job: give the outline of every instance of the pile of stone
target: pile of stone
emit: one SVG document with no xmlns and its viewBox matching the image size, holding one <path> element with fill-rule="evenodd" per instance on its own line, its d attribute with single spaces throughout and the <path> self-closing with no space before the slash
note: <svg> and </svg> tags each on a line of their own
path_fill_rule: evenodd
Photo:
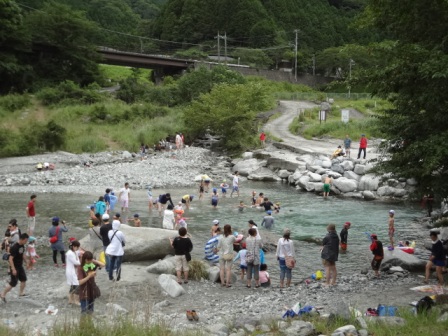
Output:
<svg viewBox="0 0 448 336">
<path fill-rule="evenodd" d="M 365 160 L 361 160 L 344 157 L 338 157 L 332 160 L 327 156 L 306 154 L 298 156 L 296 154 L 278 151 L 272 152 L 261 151 L 244 153 L 242 159 L 234 160 L 232 171 L 239 171 L 240 175 L 245 176 L 250 180 L 273 181 L 286 180 L 300 190 L 311 192 L 321 193 L 323 189 L 323 182 L 326 177 L 332 177 L 331 194 L 372 200 L 378 198 L 394 198 L 403 199 L 413 192 L 417 183 L 414 179 L 400 178 L 396 179 L 386 175 L 378 176 L 372 172 L 376 163 Z"/>
</svg>

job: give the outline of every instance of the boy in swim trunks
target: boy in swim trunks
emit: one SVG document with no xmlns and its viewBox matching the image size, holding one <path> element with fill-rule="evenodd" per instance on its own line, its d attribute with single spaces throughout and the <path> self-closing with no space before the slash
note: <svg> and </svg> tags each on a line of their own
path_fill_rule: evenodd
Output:
<svg viewBox="0 0 448 336">
<path fill-rule="evenodd" d="M 439 285 L 443 287 L 444 281 L 442 271 L 446 264 L 446 254 L 444 249 L 443 244 L 438 238 L 438 234 L 435 232 L 430 232 L 430 237 L 432 241 L 431 254 L 428 262 L 426 266 L 425 278 L 424 283 L 428 283 L 431 270 L 433 265 L 435 267 Z"/>
<path fill-rule="evenodd" d="M 329 196 L 329 194 L 332 182 L 332 178 L 331 178 L 327 176 L 324 180 L 323 191 L 324 191 L 323 196 L 325 198 Z"/>
<path fill-rule="evenodd" d="M 394 235 L 395 231 L 394 224 L 394 216 L 395 212 L 394 210 L 390 210 L 389 212 L 388 227 L 388 234 L 390 241 L 390 246 L 393 251 L 394 248 Z"/>
</svg>

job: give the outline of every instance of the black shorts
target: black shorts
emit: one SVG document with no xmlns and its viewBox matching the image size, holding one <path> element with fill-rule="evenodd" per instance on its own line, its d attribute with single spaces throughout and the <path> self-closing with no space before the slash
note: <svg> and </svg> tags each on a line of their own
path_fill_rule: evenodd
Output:
<svg viewBox="0 0 448 336">
<path fill-rule="evenodd" d="M 186 204 L 187 203 L 185 199 L 183 199 L 180 201 L 184 204 Z"/>
<path fill-rule="evenodd" d="M 27 280 L 26 274 L 24 269 L 23 266 L 19 266 L 19 267 L 16 266 L 17 275 L 15 277 L 12 273 L 12 270 L 10 270 L 11 274 L 11 279 L 9 283 L 11 287 L 15 287 L 17 285 L 18 281 L 22 282 L 26 282 Z"/>
<path fill-rule="evenodd" d="M 373 259 L 371 263 L 372 269 L 377 271 L 379 270 L 383 259 L 379 259 L 373 258 Z"/>
<path fill-rule="evenodd" d="M 78 295 L 79 293 L 79 286 L 77 285 L 71 285 L 69 289 L 69 294 L 74 294 Z"/>
</svg>

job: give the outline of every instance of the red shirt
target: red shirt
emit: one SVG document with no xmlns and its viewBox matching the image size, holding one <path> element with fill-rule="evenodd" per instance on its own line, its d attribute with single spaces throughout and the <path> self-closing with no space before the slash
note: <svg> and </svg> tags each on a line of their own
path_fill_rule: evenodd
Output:
<svg viewBox="0 0 448 336">
<path fill-rule="evenodd" d="M 367 148 L 367 139 L 366 137 L 362 137 L 360 140 L 360 148 Z"/>
<path fill-rule="evenodd" d="M 30 201 L 27 206 L 29 215 L 31 217 L 35 217 L 35 211 L 34 202 L 32 201 Z"/>
<path fill-rule="evenodd" d="M 263 141 L 265 140 L 266 136 L 264 132 L 262 132 L 260 136 L 260 140 Z"/>
</svg>

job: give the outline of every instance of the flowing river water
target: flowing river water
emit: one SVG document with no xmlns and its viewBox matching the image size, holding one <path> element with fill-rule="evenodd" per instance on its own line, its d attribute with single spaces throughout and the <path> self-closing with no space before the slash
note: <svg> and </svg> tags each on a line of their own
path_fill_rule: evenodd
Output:
<svg viewBox="0 0 448 336">
<path fill-rule="evenodd" d="M 243 182 L 239 197 L 220 197 L 218 208 L 214 210 L 210 204 L 210 193 L 206 193 L 201 201 L 197 199 L 197 188 L 170 189 L 153 191 L 154 196 L 170 191 L 176 205 L 184 194 L 196 195 L 190 209 L 186 213 L 189 232 L 196 238 L 195 255 L 200 256 L 205 243 L 209 237 L 209 232 L 213 219 L 219 219 L 222 225 L 229 223 L 234 229 L 247 232 L 247 220 L 252 219 L 259 225 L 264 215 L 263 211 L 248 207 L 241 213 L 237 208 L 240 199 L 250 206 L 251 191 L 262 192 L 272 201 L 281 203 L 281 212 L 275 215 L 275 226 L 269 235 L 276 238 L 281 236 L 283 229 L 287 227 L 291 229 L 294 240 L 298 240 L 296 247 L 299 263 L 304 268 L 306 273 L 312 272 L 321 267 L 319 250 L 321 246 L 304 240 L 325 237 L 326 227 L 330 222 L 336 224 L 338 233 L 346 221 L 352 222 L 348 240 L 349 248 L 347 253 L 340 256 L 340 268 L 344 271 L 354 272 L 367 266 L 371 256 L 366 232 L 378 234 L 379 239 L 386 245 L 388 241 L 387 236 L 388 210 L 395 209 L 396 240 L 417 240 L 417 246 L 421 247 L 428 231 L 416 220 L 424 215 L 424 211 L 416 205 L 400 203 L 371 202 L 355 199 L 331 197 L 324 199 L 312 193 L 298 192 L 289 185 L 280 183 L 250 182 Z M 74 226 L 71 235 L 81 238 L 87 232 L 82 229 L 87 227 L 88 213 L 88 205 L 93 203 L 100 196 L 91 193 L 86 189 L 84 194 L 39 194 L 36 205 L 37 215 L 37 224 L 36 235 L 47 235 L 51 217 L 58 216 Z M 3 227 L 10 218 L 18 218 L 22 230 L 26 228 L 25 208 L 30 194 L 10 194 L 2 193 L 0 199 Z M 162 220 L 157 211 L 148 209 L 146 190 L 136 190 L 131 192 L 129 219 L 135 213 L 139 213 L 143 226 L 152 227 L 161 227 Z M 260 228 L 261 235 L 268 235 L 265 228 Z"/>
</svg>

